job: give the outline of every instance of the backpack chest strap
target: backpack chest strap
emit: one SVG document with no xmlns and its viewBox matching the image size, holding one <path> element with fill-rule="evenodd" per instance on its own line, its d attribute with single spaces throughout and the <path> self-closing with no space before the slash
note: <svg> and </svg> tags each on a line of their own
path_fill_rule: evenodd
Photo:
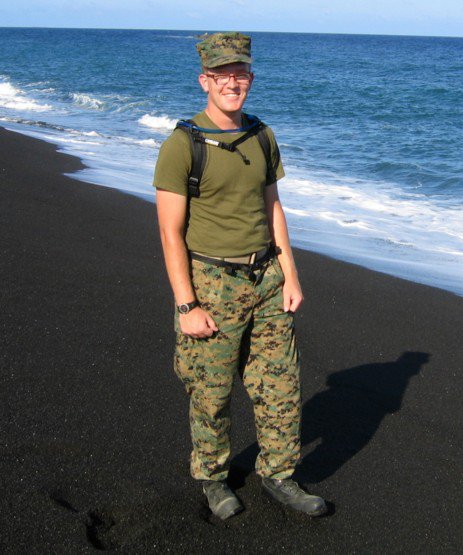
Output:
<svg viewBox="0 0 463 555">
<path fill-rule="evenodd" d="M 251 137 L 256 135 L 266 160 L 267 166 L 267 183 L 273 183 L 276 179 L 276 173 L 271 158 L 271 153 L 270 142 L 265 129 L 265 124 L 257 118 L 253 116 L 248 116 L 253 122 L 251 126 L 246 128 L 246 132 L 239 138 L 229 143 L 208 138 L 204 133 L 214 133 L 219 131 L 212 129 L 204 129 L 197 126 L 193 120 L 180 120 L 177 124 L 176 129 L 180 129 L 188 135 L 192 153 L 192 165 L 188 180 L 188 195 L 197 199 L 200 195 L 200 185 L 206 162 L 207 152 L 206 144 L 208 145 L 225 150 L 238 153 L 242 160 L 247 166 L 251 163 L 242 152 L 237 147 Z"/>
</svg>

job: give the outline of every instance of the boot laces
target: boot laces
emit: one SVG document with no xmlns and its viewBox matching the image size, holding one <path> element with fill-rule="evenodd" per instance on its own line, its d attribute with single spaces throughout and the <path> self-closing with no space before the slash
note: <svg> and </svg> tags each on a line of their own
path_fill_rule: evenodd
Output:
<svg viewBox="0 0 463 555">
<path fill-rule="evenodd" d="M 292 495 L 297 495 L 303 493 L 304 493 L 296 482 L 290 479 L 285 479 L 287 480 L 282 480 L 281 483 L 280 489 L 285 493 Z"/>
<path fill-rule="evenodd" d="M 207 496 L 211 503 L 215 504 L 221 502 L 224 498 L 229 497 L 233 494 L 232 493 L 226 484 L 222 482 L 217 482 L 217 483 L 209 487 L 207 491 Z"/>
</svg>

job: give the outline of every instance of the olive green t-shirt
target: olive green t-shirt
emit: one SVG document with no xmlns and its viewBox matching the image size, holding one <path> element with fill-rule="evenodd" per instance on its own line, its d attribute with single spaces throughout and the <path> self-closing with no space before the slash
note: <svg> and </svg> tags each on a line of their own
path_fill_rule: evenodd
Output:
<svg viewBox="0 0 463 555">
<path fill-rule="evenodd" d="M 185 239 L 189 250 L 212 256 L 221 256 L 226 257 L 239 256 L 260 250 L 269 244 L 271 240 L 266 216 L 264 198 L 264 189 L 267 184 L 267 165 L 265 156 L 256 136 L 252 136 L 238 146 L 239 151 L 250 161 L 246 165 L 239 153 L 226 150 L 207 144 L 207 159 L 200 186 L 200 197 L 190 199 L 190 210 Z M 187 196 L 188 192 L 188 177 L 193 162 L 189 137 L 183 130 L 175 130 L 162 145 L 156 166 L 154 181 L 154 187 Z M 244 132 L 239 133 L 206 133 L 206 137 L 214 140 L 230 143 L 242 136 Z M 200 127 L 211 129 L 219 129 L 204 112 L 194 116 L 195 123 Z M 272 160 L 275 164 L 278 159 L 278 148 L 272 131 L 267 126 L 266 131 L 270 140 Z M 284 170 L 280 161 L 276 171 L 277 180 L 284 176 Z"/>
</svg>

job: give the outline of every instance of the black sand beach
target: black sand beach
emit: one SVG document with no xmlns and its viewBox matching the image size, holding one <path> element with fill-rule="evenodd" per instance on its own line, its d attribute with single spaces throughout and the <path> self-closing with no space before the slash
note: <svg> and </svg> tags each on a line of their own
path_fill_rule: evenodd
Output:
<svg viewBox="0 0 463 555">
<path fill-rule="evenodd" d="M 74 553 L 109 550 L 131 553 L 235 553 L 246 550 L 251 553 L 461 553 L 463 549 L 463 438 L 461 393 L 463 389 L 463 298 L 440 290 L 400 280 L 308 252 L 295 251 L 306 300 L 297 320 L 303 365 L 303 458 L 297 478 L 330 502 L 330 515 L 314 521 L 271 503 L 260 496 L 259 480 L 252 471 L 256 449 L 250 404 L 238 382 L 233 408 L 234 454 L 231 481 L 248 510 L 224 523 L 212 517 L 204 504 L 199 486 L 189 478 L 188 455 L 190 450 L 187 399 L 171 368 L 173 304 L 163 264 L 153 204 L 111 189 L 85 184 L 62 175 L 82 168 L 78 159 L 58 153 L 52 145 L 0 129 L 1 361 L 0 551 L 4 553 Z"/>
</svg>

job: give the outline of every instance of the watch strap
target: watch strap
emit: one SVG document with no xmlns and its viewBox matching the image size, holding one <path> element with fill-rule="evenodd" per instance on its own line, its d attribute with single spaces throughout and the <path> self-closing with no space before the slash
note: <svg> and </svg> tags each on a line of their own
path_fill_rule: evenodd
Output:
<svg viewBox="0 0 463 555">
<path fill-rule="evenodd" d="M 183 303 L 177 306 L 177 309 L 180 314 L 187 314 L 194 308 L 198 306 L 199 306 L 199 301 L 195 300 L 189 303 Z"/>
</svg>

